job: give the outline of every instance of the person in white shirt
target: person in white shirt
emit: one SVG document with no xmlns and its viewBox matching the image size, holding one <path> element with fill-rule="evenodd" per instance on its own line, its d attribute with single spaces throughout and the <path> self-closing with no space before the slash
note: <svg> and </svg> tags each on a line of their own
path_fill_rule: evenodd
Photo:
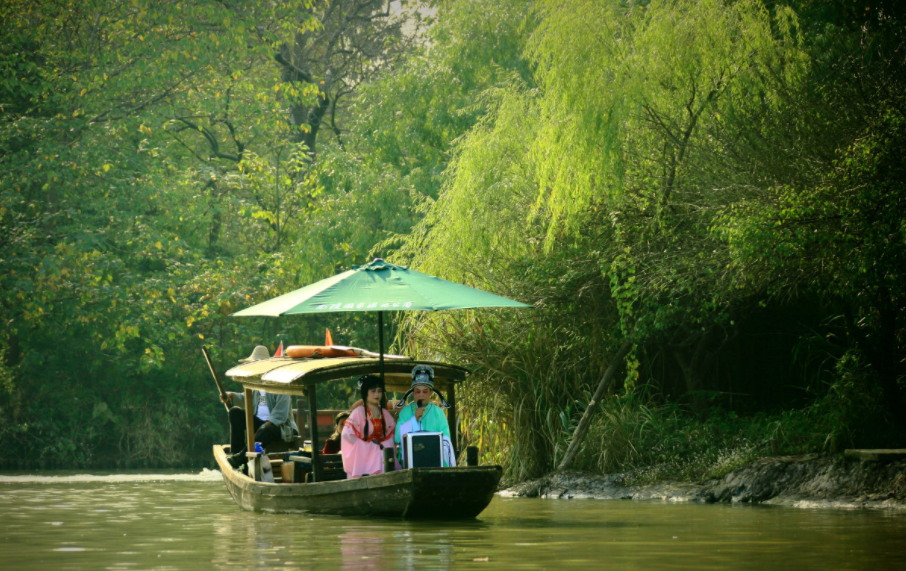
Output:
<svg viewBox="0 0 906 571">
<path fill-rule="evenodd" d="M 286 395 L 278 395 L 253 390 L 251 406 L 255 413 L 253 420 L 255 432 L 255 442 L 260 442 L 265 450 L 269 444 L 278 440 L 289 441 L 299 432 L 293 417 L 290 397 Z M 227 458 L 232 467 L 238 468 L 247 463 L 245 400 L 244 394 L 233 392 L 227 392 L 226 396 L 221 396 L 221 400 L 229 407 L 231 457 Z M 268 348 L 258 345 L 248 358 L 239 362 L 250 362 L 270 358 Z"/>
</svg>

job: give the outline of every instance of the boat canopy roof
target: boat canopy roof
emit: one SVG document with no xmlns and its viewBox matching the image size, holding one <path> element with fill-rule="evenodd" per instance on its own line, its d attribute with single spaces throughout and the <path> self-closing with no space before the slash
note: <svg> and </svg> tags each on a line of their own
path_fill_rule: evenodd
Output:
<svg viewBox="0 0 906 571">
<path fill-rule="evenodd" d="M 287 357 L 273 357 L 239 365 L 228 370 L 225 375 L 248 388 L 257 389 L 270 393 L 295 395 L 302 394 L 304 387 L 308 385 L 333 381 L 370 374 L 380 375 L 379 358 L 350 357 L 305 359 L 295 359 Z M 469 372 L 463 367 L 442 363 L 401 358 L 385 359 L 384 368 L 386 390 L 403 392 L 411 387 L 411 370 L 418 365 L 427 365 L 432 367 L 435 373 L 434 385 L 440 390 L 447 390 L 452 383 L 462 382 Z"/>
</svg>

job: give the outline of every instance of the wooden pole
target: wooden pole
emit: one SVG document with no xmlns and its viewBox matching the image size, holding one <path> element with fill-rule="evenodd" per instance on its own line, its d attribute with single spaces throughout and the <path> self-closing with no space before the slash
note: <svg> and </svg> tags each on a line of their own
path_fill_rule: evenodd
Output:
<svg viewBox="0 0 906 571">
<path fill-rule="evenodd" d="M 577 455 L 589 427 L 591 418 L 609 386 L 613 376 L 632 345 L 631 338 L 626 338 L 611 362 L 600 381 L 592 399 L 588 404 L 571 440 L 566 453 L 557 470 L 562 471 L 567 469 Z"/>
<path fill-rule="evenodd" d="M 305 411 L 306 401 L 304 397 L 301 397 L 296 400 L 296 407 L 293 412 L 294 412 L 297 426 L 304 435 L 304 429 L 306 425 L 305 418 Z"/>
<path fill-rule="evenodd" d="M 244 388 L 245 408 L 247 447 L 247 452 L 255 452 L 255 443 L 254 416 L 256 411 L 252 408 L 253 390 L 248 387 Z"/>
<path fill-rule="evenodd" d="M 206 347 L 202 346 L 202 351 L 210 371 L 218 388 L 219 392 L 222 397 L 227 397 L 227 394 L 221 382 L 214 366 L 212 362 L 208 351 Z M 223 403 L 228 412 L 230 407 L 225 403 Z"/>
<path fill-rule="evenodd" d="M 385 381 L 384 364 L 384 351 L 383 328 L 383 311 L 378 311 L 379 345 L 379 360 L 380 378 L 383 387 Z"/>
<path fill-rule="evenodd" d="M 458 459 L 459 443 L 459 427 L 457 415 L 455 384 L 452 380 L 449 380 L 449 387 L 447 393 L 447 400 L 450 407 L 448 410 L 448 423 L 450 430 L 452 443 L 454 451 L 454 457 Z"/>
<path fill-rule="evenodd" d="M 322 473 L 319 455 L 320 451 L 318 447 L 318 422 L 317 413 L 316 390 L 315 384 L 307 384 L 307 399 L 309 407 L 309 422 L 311 445 L 312 476 L 315 482 L 322 482 Z"/>
</svg>

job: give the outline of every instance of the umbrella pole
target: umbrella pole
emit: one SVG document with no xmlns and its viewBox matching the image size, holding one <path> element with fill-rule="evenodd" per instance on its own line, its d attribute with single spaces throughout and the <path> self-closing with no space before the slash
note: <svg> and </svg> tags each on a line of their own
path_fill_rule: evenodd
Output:
<svg viewBox="0 0 906 571">
<path fill-rule="evenodd" d="M 383 329 L 383 311 L 379 311 L 378 314 L 379 342 L 379 361 L 380 377 L 383 385 L 385 380 L 384 377 L 384 352 Z"/>
</svg>

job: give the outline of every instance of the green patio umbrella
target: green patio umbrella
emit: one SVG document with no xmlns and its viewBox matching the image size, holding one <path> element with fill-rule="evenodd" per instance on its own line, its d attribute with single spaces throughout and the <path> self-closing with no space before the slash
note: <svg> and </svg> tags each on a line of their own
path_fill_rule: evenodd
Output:
<svg viewBox="0 0 906 571">
<path fill-rule="evenodd" d="M 337 312 L 378 312 L 380 369 L 383 381 L 383 314 L 387 311 L 438 310 L 501 307 L 527 308 L 531 306 L 493 294 L 452 282 L 387 262 L 378 258 L 372 262 L 234 313 L 235 317 L 258 316 L 278 317 L 286 315 Z"/>
</svg>

